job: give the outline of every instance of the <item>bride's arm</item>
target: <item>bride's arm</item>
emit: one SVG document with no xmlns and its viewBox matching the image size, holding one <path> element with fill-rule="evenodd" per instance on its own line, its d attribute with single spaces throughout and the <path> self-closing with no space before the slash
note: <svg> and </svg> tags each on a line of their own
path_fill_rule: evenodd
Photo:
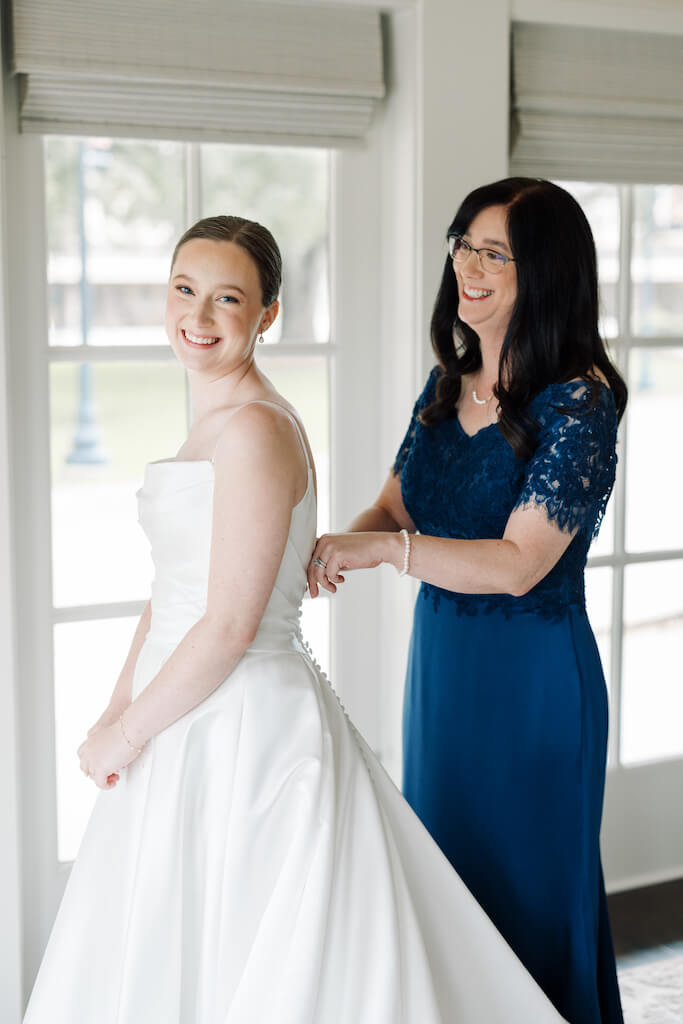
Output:
<svg viewBox="0 0 683 1024">
<path fill-rule="evenodd" d="M 215 458 L 215 486 L 210 565 L 206 613 L 188 632 L 153 680 L 129 706 L 124 716 L 125 733 L 132 744 L 139 747 L 208 697 L 233 670 L 255 636 L 272 591 L 287 540 L 292 508 L 296 501 L 296 481 L 301 479 L 301 446 L 292 423 L 281 413 L 265 405 L 251 405 L 231 417 L 220 439 Z"/>
<path fill-rule="evenodd" d="M 149 601 L 143 610 L 134 634 L 129 651 L 107 706 L 101 716 L 88 731 L 89 736 L 98 729 L 116 722 L 120 716 L 130 703 L 131 699 L 133 678 L 138 657 L 151 624 L 151 605 Z"/>
</svg>

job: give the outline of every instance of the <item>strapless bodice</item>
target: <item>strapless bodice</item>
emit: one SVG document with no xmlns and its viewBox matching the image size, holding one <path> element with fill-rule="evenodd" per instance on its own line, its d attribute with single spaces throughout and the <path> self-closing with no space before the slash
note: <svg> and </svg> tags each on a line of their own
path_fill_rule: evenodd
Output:
<svg viewBox="0 0 683 1024">
<path fill-rule="evenodd" d="M 214 465 L 210 460 L 192 461 L 169 460 L 147 464 L 143 486 L 137 495 L 139 520 L 151 546 L 154 574 L 151 591 L 152 621 L 147 641 L 176 645 L 206 609 L 213 513 Z M 309 467 L 306 493 L 292 511 L 289 532 L 282 560 L 274 586 L 257 634 L 251 646 L 255 650 L 278 650 L 292 646 L 293 639 L 298 636 L 301 603 L 306 587 L 306 569 L 314 546 L 316 533 L 316 505 L 312 474 Z"/>
</svg>

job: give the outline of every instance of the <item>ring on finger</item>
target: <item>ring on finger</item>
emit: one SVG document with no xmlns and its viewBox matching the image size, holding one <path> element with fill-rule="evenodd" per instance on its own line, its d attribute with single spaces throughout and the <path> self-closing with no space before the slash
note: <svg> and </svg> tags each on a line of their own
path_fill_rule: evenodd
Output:
<svg viewBox="0 0 683 1024">
<path fill-rule="evenodd" d="M 317 557 L 313 560 L 313 564 L 318 567 L 325 569 L 327 568 L 327 563 L 322 560 L 318 557 Z"/>
</svg>

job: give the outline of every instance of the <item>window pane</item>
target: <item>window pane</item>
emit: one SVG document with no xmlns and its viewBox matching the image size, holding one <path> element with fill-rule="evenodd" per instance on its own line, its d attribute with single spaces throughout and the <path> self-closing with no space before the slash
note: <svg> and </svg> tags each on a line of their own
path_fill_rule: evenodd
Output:
<svg viewBox="0 0 683 1024">
<path fill-rule="evenodd" d="M 327 342 L 329 338 L 328 225 L 329 156 L 326 150 L 296 148 L 217 145 L 201 145 L 203 215 L 234 214 L 259 221 L 272 231 L 281 249 L 283 257 L 283 277 L 280 316 L 265 336 L 266 343 L 288 343 Z"/>
<path fill-rule="evenodd" d="M 572 182 L 557 182 L 573 195 L 580 204 L 589 222 L 594 236 L 598 258 L 601 310 L 600 330 L 604 338 L 615 338 L 619 332 L 617 313 L 617 286 L 619 275 L 619 227 L 620 223 L 618 189 L 617 185 L 609 184 Z"/>
<path fill-rule="evenodd" d="M 683 475 L 680 471 L 676 446 L 683 414 L 683 346 L 679 349 L 634 349 L 631 354 L 629 380 L 627 484 L 626 504 L 626 547 L 631 551 L 672 549 L 683 548 Z"/>
<path fill-rule="evenodd" d="M 612 587 L 613 583 L 613 570 L 608 567 L 598 567 L 586 570 L 586 603 L 589 620 L 596 639 L 606 681 L 609 688 L 611 664 Z"/>
<path fill-rule="evenodd" d="M 152 571 L 147 543 L 137 521 L 136 491 L 141 485 L 145 462 L 174 455 L 186 435 L 185 379 L 182 369 L 173 363 L 141 363 L 92 364 L 84 370 L 76 364 L 53 364 L 50 371 L 54 603 L 62 606 L 147 598 Z"/>
<path fill-rule="evenodd" d="M 76 752 L 91 727 L 106 707 L 131 643 L 137 622 L 135 618 L 116 619 L 60 624 L 54 627 L 56 765 L 58 825 L 58 855 L 61 862 L 75 859 L 98 789 L 81 773 Z"/>
<path fill-rule="evenodd" d="M 681 667 L 683 660 L 683 560 L 627 566 L 625 580 L 625 621 L 622 692 L 621 739 L 622 762 L 627 764 L 683 754 L 683 679 Z"/>
<path fill-rule="evenodd" d="M 162 322 L 171 251 L 184 226 L 184 149 L 183 144 L 137 140 L 82 139 L 51 137 L 45 141 L 47 212 L 50 345 L 106 345 L 167 344 Z"/>
<path fill-rule="evenodd" d="M 598 535 L 592 542 L 589 553 L 589 557 L 605 556 L 613 553 L 614 549 L 615 505 L 614 491 L 608 502 Z"/>
<path fill-rule="evenodd" d="M 635 187 L 632 275 L 633 279 L 633 329 L 635 334 L 643 336 L 660 336 L 683 335 L 683 186 L 644 185 Z"/>
</svg>

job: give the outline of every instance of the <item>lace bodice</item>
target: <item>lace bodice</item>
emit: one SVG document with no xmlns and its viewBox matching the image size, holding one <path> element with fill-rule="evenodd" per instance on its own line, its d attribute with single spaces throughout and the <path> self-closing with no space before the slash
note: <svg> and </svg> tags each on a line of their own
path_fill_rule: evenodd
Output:
<svg viewBox="0 0 683 1024">
<path fill-rule="evenodd" d="M 434 400 L 440 368 L 434 368 L 413 410 L 411 422 L 394 464 L 394 472 L 400 474 L 403 502 L 418 530 L 425 535 L 470 539 L 501 538 L 512 510 L 538 504 L 562 528 L 577 531 L 566 551 L 548 575 L 522 598 L 506 594 L 474 595 L 456 593 L 422 583 L 422 596 L 453 601 L 465 615 L 501 608 L 508 616 L 528 610 L 553 619 L 561 617 L 569 604 L 585 609 L 583 572 L 591 539 L 597 534 L 615 478 L 617 417 L 611 389 L 603 386 L 596 406 L 592 410 L 590 390 L 584 382 L 555 383 L 534 397 L 528 409 L 538 426 L 538 446 L 530 460 L 519 460 L 495 423 L 470 436 L 463 430 L 457 415 L 430 428 L 418 422 L 419 412 Z"/>
</svg>

